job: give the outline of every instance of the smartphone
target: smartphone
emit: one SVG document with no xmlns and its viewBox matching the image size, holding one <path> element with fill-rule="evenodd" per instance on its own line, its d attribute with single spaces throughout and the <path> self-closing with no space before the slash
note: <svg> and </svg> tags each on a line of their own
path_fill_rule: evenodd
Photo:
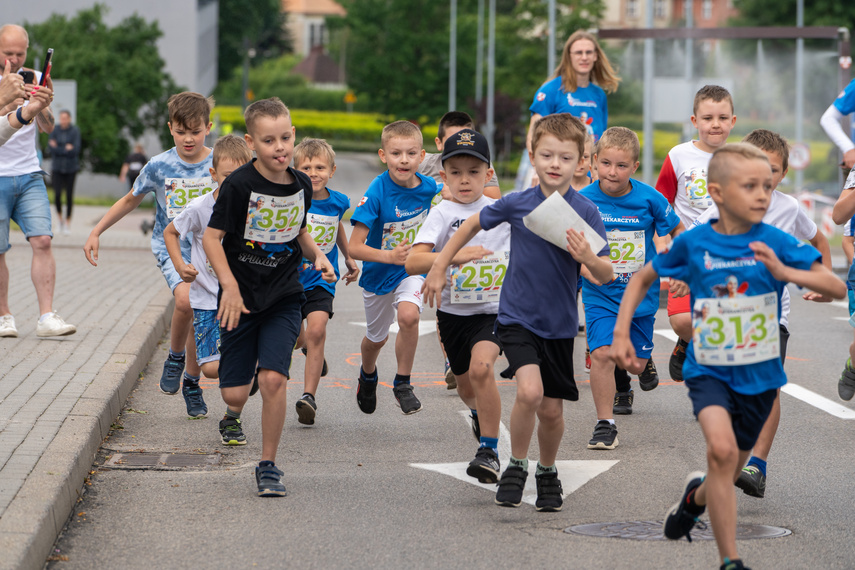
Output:
<svg viewBox="0 0 855 570">
<path fill-rule="evenodd" d="M 39 85 L 44 86 L 46 85 L 47 78 L 49 75 L 51 69 L 51 65 L 52 56 L 54 51 L 53 48 L 49 48 L 46 54 Z"/>
<path fill-rule="evenodd" d="M 35 81 L 35 72 L 28 70 L 22 69 L 18 71 L 18 74 L 22 76 L 23 80 L 26 85 L 32 85 Z"/>
</svg>

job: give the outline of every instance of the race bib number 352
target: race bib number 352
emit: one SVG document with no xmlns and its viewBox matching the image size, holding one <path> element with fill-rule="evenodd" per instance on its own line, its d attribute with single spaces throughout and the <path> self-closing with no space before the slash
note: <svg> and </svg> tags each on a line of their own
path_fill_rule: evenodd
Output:
<svg viewBox="0 0 855 570">
<path fill-rule="evenodd" d="M 693 310 L 693 338 L 695 359 L 700 365 L 733 366 L 758 363 L 778 358 L 780 353 L 778 310 L 778 297 L 776 292 L 753 296 L 741 296 L 726 298 L 708 298 L 696 299 Z"/>
<path fill-rule="evenodd" d="M 507 270 L 509 255 L 509 251 L 499 251 L 490 256 L 451 268 L 451 283 L 450 298 L 452 304 L 460 304 L 494 302 L 498 302 L 502 286 Z"/>
<path fill-rule="evenodd" d="M 284 243 L 294 240 L 299 234 L 305 212 L 303 189 L 295 194 L 285 197 L 265 195 L 251 192 L 245 227 L 244 239 L 267 243 Z"/>
<path fill-rule="evenodd" d="M 192 199 L 210 192 L 217 186 L 210 177 L 203 177 L 194 179 L 168 178 L 165 181 L 165 195 L 166 211 L 167 217 L 171 220 L 178 216 Z"/>
</svg>

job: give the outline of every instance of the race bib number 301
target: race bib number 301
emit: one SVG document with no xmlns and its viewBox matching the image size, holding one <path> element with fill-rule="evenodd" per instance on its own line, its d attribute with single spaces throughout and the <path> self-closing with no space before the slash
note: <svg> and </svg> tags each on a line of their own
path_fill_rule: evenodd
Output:
<svg viewBox="0 0 855 570">
<path fill-rule="evenodd" d="M 244 239 L 266 243 L 284 243 L 294 240 L 298 235 L 304 218 L 304 198 L 303 189 L 293 195 L 281 197 L 265 195 L 251 192 L 245 227 Z"/>
<path fill-rule="evenodd" d="M 728 298 L 712 298 L 696 299 L 693 311 L 693 338 L 695 359 L 700 365 L 733 366 L 757 363 L 779 358 L 780 350 L 779 340 L 778 297 L 776 292 L 753 296 L 740 296 Z"/>
<path fill-rule="evenodd" d="M 309 212 L 307 216 L 307 232 L 310 234 L 322 253 L 326 254 L 330 253 L 336 244 L 337 235 L 339 224 L 339 218 L 336 216 L 321 215 Z"/>
<path fill-rule="evenodd" d="M 428 211 L 424 210 L 423 212 L 409 219 L 387 223 L 383 225 L 381 245 L 381 250 L 392 250 L 406 238 L 409 244 L 413 244 L 420 228 L 427 216 Z"/>
<path fill-rule="evenodd" d="M 450 298 L 452 304 L 462 304 L 492 302 L 498 302 L 502 286 L 507 270 L 509 255 L 509 251 L 500 251 L 490 256 L 451 268 L 451 283 Z"/>
<path fill-rule="evenodd" d="M 167 217 L 171 220 L 178 216 L 192 199 L 210 192 L 217 186 L 210 177 L 203 177 L 194 179 L 168 178 L 165 181 L 165 195 L 166 211 Z"/>
<path fill-rule="evenodd" d="M 609 254 L 613 269 L 617 273 L 625 274 L 638 272 L 643 266 L 645 261 L 645 231 L 630 231 L 612 230 L 607 232 L 607 236 L 610 250 Z"/>
</svg>

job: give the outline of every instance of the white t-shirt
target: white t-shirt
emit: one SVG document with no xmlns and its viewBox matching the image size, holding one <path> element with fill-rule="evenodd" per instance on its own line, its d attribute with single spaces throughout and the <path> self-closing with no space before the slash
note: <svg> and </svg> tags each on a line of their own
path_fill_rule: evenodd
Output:
<svg viewBox="0 0 855 570">
<path fill-rule="evenodd" d="M 41 168 L 36 151 L 36 143 L 38 132 L 37 122 L 35 119 L 31 124 L 23 126 L 12 135 L 7 142 L 0 147 L 0 177 L 19 176 L 41 171 Z M 40 79 L 41 73 L 36 71 L 37 81 Z M 25 107 L 29 102 L 25 101 Z"/>
<path fill-rule="evenodd" d="M 690 227 L 693 221 L 702 213 L 713 204 L 707 189 L 707 170 L 712 154 L 699 149 L 695 144 L 696 141 L 689 141 L 673 147 L 666 158 L 656 184 L 656 189 L 668 198 L 686 228 Z"/>
<path fill-rule="evenodd" d="M 451 238 L 465 220 L 485 207 L 497 201 L 493 199 L 483 196 L 471 204 L 460 204 L 446 199 L 431 209 L 416 237 L 414 244 L 425 243 L 434 244 L 434 250 L 439 252 Z M 498 302 L 452 304 L 451 299 L 451 275 L 453 270 L 450 266 L 447 275 L 447 282 L 442 294 L 440 311 L 461 316 L 480 314 L 498 314 Z M 510 251 L 510 225 L 503 223 L 488 231 L 481 230 L 464 247 L 480 245 L 497 254 Z"/>
<path fill-rule="evenodd" d="M 189 294 L 190 305 L 193 309 L 206 310 L 216 310 L 219 284 L 213 269 L 208 262 L 202 243 L 204 232 L 208 225 L 215 204 L 214 191 L 192 199 L 181 213 L 171 221 L 183 240 L 192 234 L 191 247 L 191 262 L 198 272 L 196 279 L 192 282 Z"/>
<path fill-rule="evenodd" d="M 801 207 L 797 199 L 774 189 L 766 214 L 765 214 L 762 221 L 779 229 L 801 240 L 809 240 L 815 238 L 817 231 L 817 226 Z M 786 287 L 781 297 L 781 312 L 779 322 L 786 327 L 788 323 L 788 316 L 790 308 L 790 295 Z M 704 212 L 694 221 L 693 226 L 701 225 L 719 217 L 719 211 L 715 204 Z"/>
</svg>

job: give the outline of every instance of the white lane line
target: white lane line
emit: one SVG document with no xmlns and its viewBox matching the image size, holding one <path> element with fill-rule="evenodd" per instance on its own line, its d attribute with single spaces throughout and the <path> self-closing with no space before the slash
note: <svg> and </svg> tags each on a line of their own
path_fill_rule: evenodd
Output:
<svg viewBox="0 0 855 570">
<path fill-rule="evenodd" d="M 654 329 L 654 333 L 664 337 L 672 341 L 673 342 L 677 342 L 678 338 L 678 335 L 670 329 Z"/>
<path fill-rule="evenodd" d="M 799 385 L 791 383 L 788 383 L 780 389 L 785 393 L 830 414 L 839 418 L 848 420 L 855 419 L 855 411 L 838 403 L 828 399 Z"/>
</svg>

